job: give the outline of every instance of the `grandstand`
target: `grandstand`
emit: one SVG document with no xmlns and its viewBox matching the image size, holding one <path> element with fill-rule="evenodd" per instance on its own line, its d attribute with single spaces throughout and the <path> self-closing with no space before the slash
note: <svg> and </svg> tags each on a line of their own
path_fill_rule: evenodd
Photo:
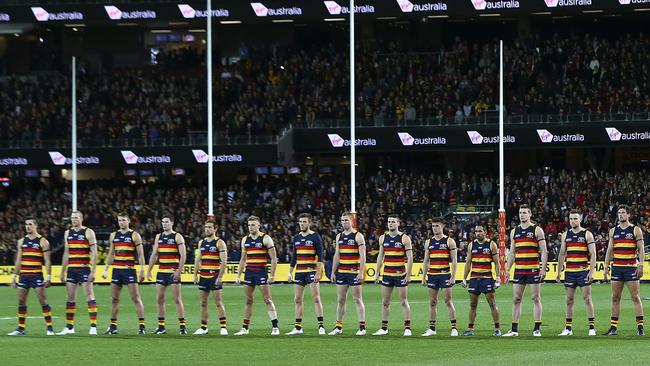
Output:
<svg viewBox="0 0 650 366">
<path fill-rule="evenodd" d="M 9 333 L 15 325 L 15 292 L 10 286 L 26 218 L 34 218 L 51 247 L 53 286 L 48 289 L 55 328 L 65 324 L 65 289 L 59 277 L 71 215 L 76 207 L 97 236 L 97 269 L 106 265 L 119 213 L 127 212 L 133 229 L 142 235 L 144 256 L 148 262 L 164 215 L 174 216 L 174 230 L 184 235 L 187 259 L 180 272 L 189 328 L 199 326 L 199 305 L 192 276 L 207 218 L 228 247 L 223 294 L 231 333 L 243 316 L 245 299 L 234 283 L 251 214 L 261 219 L 261 230 L 273 239 L 279 267 L 272 289 L 282 332 L 289 331 L 294 308 L 293 287 L 286 282 L 300 213 L 313 215 L 312 228 L 323 240 L 322 299 L 327 330 L 335 324 L 337 286 L 330 284 L 343 212 L 353 210 L 356 229 L 364 235 L 367 263 L 364 287 L 368 328 L 380 325 L 381 286 L 371 283 L 389 213 L 400 217 L 400 230 L 412 238 L 414 267 L 409 288 L 415 333 L 427 328 L 429 296 L 420 284 L 427 240 L 432 237 L 431 217 L 444 218 L 446 234 L 458 244 L 456 280 L 460 284 L 477 224 L 485 227 L 487 238 L 499 244 L 505 261 L 508 234 L 520 224 L 520 205 L 531 205 L 532 221 L 544 231 L 549 264 L 542 292 L 544 303 L 544 339 L 533 349 L 486 337 L 491 314 L 480 299 L 478 322 L 486 333 L 460 347 L 447 334 L 447 314 L 439 309 L 439 360 L 465 364 L 482 359 L 444 350 L 467 346 L 504 362 L 525 362 L 532 355 L 561 363 L 595 363 L 598 357 L 620 356 L 625 362 L 641 362 L 645 340 L 633 336 L 633 304 L 624 290 L 621 315 L 621 342 L 577 336 L 584 310 L 576 300 L 575 345 L 554 338 L 565 322 L 565 288 L 555 283 L 562 243 L 572 209 L 581 211 L 581 226 L 593 233 L 596 261 L 593 293 L 599 334 L 609 326 L 611 290 L 603 275 L 611 229 L 619 225 L 619 207 L 629 206 L 633 224 L 639 227 L 646 247 L 640 263 L 650 261 L 650 42 L 649 3 L 601 0 L 578 2 L 542 0 L 509 1 L 443 0 L 431 4 L 421 0 L 355 0 L 355 43 L 350 47 L 349 1 L 264 0 L 254 3 L 231 0 L 212 0 L 211 26 L 206 26 L 206 2 L 120 0 L 115 2 L 66 0 L 30 1 L 0 0 L 0 333 Z M 390 334 L 395 350 L 374 338 L 354 339 L 348 327 L 343 340 L 316 338 L 316 328 L 307 324 L 301 340 L 282 338 L 249 353 L 250 340 L 211 337 L 195 341 L 205 349 L 217 344 L 228 348 L 226 364 L 253 361 L 277 363 L 297 360 L 318 363 L 401 363 L 405 360 L 431 358 L 422 339 L 406 340 Z M 122 300 L 120 336 L 100 341 L 112 347 L 126 347 L 124 354 L 98 353 L 99 362 L 168 363 L 181 335 L 145 341 L 152 360 L 128 343 L 136 332 L 133 309 Z M 37 345 L 53 354 L 70 345 L 61 337 L 42 339 L 33 296 L 29 298 L 28 336 L 17 341 L 0 338 L 8 362 L 19 362 Z M 100 331 L 109 323 L 110 289 L 97 271 L 96 284 Z M 147 280 L 140 285 L 149 333 L 154 323 L 155 281 Z M 250 335 L 267 344 L 267 317 L 256 297 Z M 504 330 L 509 323 L 513 284 L 505 284 L 496 292 Z M 460 328 L 465 326 L 468 306 L 466 289 L 453 287 Z M 529 338 L 530 306 L 525 297 L 521 335 Z M 647 262 L 640 286 L 642 295 L 649 296 Z M 97 347 L 91 338 L 77 332 L 85 348 Z M 503 44 L 503 89 L 500 85 L 500 40 Z M 398 327 L 400 312 L 394 308 L 391 332 Z M 503 145 L 504 175 L 500 177 L 500 141 Z M 307 294 L 305 324 L 313 311 Z M 355 313 L 349 307 L 346 321 L 351 328 Z M 351 76 L 356 86 L 350 98 Z M 501 208 L 507 220 L 498 221 Z M 331 353 L 339 346 L 340 359 Z"/>
</svg>

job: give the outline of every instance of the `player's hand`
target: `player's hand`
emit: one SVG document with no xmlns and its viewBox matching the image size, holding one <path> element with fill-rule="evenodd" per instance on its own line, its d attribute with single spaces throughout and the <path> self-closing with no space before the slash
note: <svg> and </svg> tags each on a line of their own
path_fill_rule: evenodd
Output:
<svg viewBox="0 0 650 366">
<path fill-rule="evenodd" d="M 293 283 L 293 277 L 291 273 L 289 273 L 288 276 L 288 282 L 289 284 Z"/>
<path fill-rule="evenodd" d="M 145 275 L 144 269 L 143 269 L 139 271 L 138 282 L 141 283 L 144 281 Z M 151 275 L 149 272 L 149 275 L 148 280 L 151 280 Z"/>
<path fill-rule="evenodd" d="M 539 275 L 538 274 L 540 281 L 544 281 L 544 280 L 546 276 L 546 269 L 544 268 L 540 268 Z"/>
<path fill-rule="evenodd" d="M 235 280 L 235 284 L 238 285 L 242 284 L 241 283 L 241 280 L 239 275 L 238 275 Z"/>
<path fill-rule="evenodd" d="M 426 275 L 426 273 L 421 281 L 422 286 L 426 287 L 427 285 Z"/>
<path fill-rule="evenodd" d="M 90 283 L 94 283 L 95 279 L 95 272 L 93 271 L 92 270 L 89 274 L 88 278 L 88 282 Z"/>
<path fill-rule="evenodd" d="M 495 289 L 499 288 L 501 286 L 501 282 L 499 280 L 495 280 Z"/>
<path fill-rule="evenodd" d="M 406 277 L 402 280 L 402 284 L 406 285 L 410 284 L 411 280 L 411 277 L 409 276 L 404 276 Z"/>
<path fill-rule="evenodd" d="M 335 272 L 332 272 L 330 279 L 331 284 L 332 283 L 336 283 L 336 276 Z"/>
<path fill-rule="evenodd" d="M 269 276 L 268 279 L 268 284 L 273 284 L 275 282 L 274 277 L 275 276 Z"/>
<path fill-rule="evenodd" d="M 9 285 L 13 288 L 17 288 L 17 284 L 15 276 L 13 279 L 12 277 L 11 285 Z"/>
<path fill-rule="evenodd" d="M 199 281 L 197 276 L 195 276 L 194 275 L 193 282 L 195 285 L 198 284 Z"/>
<path fill-rule="evenodd" d="M 316 273 L 314 277 L 314 283 L 320 283 L 320 281 L 322 277 L 322 271 L 320 271 Z"/>
<path fill-rule="evenodd" d="M 179 281 L 181 276 L 180 271 L 180 269 L 176 270 L 173 274 L 174 281 Z"/>
<path fill-rule="evenodd" d="M 636 278 L 640 280 L 643 275 L 643 265 L 641 264 L 637 266 L 636 273 Z"/>
<path fill-rule="evenodd" d="M 148 270 L 147 273 L 146 277 L 148 281 L 151 281 L 152 279 L 152 274 L 150 270 Z M 140 272 L 143 273 L 143 271 Z"/>
<path fill-rule="evenodd" d="M 46 276 L 45 280 L 43 284 L 43 285 L 45 288 L 49 288 L 51 285 L 51 279 L 49 275 L 47 276 Z"/>
<path fill-rule="evenodd" d="M 60 275 L 60 279 L 61 283 L 65 283 L 66 281 L 66 275 L 65 271 L 62 271 Z"/>
<path fill-rule="evenodd" d="M 561 277 L 559 272 L 556 277 L 556 281 L 557 283 L 561 283 Z"/>
<path fill-rule="evenodd" d="M 357 276 L 357 283 L 362 284 L 364 283 L 364 273 L 362 273 L 360 272 Z"/>
<path fill-rule="evenodd" d="M 377 284 L 381 283 L 380 282 L 379 278 L 377 277 L 374 278 L 374 283 Z"/>
<path fill-rule="evenodd" d="M 594 271 L 589 271 L 587 277 L 587 279 L 588 283 L 592 283 L 594 280 Z"/>
<path fill-rule="evenodd" d="M 463 288 L 467 288 L 467 283 L 466 279 L 463 279 L 461 284 Z"/>
<path fill-rule="evenodd" d="M 103 279 L 107 279 L 107 270 L 104 270 L 102 273 L 102 277 Z"/>
<path fill-rule="evenodd" d="M 223 279 L 221 277 L 217 277 L 217 279 L 215 281 L 215 285 L 218 286 L 222 286 L 223 282 Z"/>
<path fill-rule="evenodd" d="M 603 282 L 608 282 L 608 271 L 606 268 L 603 272 Z"/>
</svg>

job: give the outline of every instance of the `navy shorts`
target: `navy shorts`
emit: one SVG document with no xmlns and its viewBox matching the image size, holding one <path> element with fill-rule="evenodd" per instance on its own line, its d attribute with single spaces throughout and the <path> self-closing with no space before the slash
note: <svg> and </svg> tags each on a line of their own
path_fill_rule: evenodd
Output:
<svg viewBox="0 0 650 366">
<path fill-rule="evenodd" d="M 223 289 L 223 285 L 216 285 L 216 280 L 217 276 L 212 276 L 214 277 L 200 277 L 198 286 L 199 290 L 206 292 L 221 290 Z"/>
<path fill-rule="evenodd" d="M 433 275 L 427 274 L 427 287 L 432 289 L 451 288 L 451 274 L 441 274 Z"/>
<path fill-rule="evenodd" d="M 159 284 L 166 287 L 167 286 L 174 284 L 180 284 L 180 278 L 177 280 L 174 279 L 174 274 L 172 273 L 162 273 L 158 272 L 156 276 L 156 284 Z"/>
<path fill-rule="evenodd" d="M 266 268 L 260 270 L 246 270 L 244 276 L 244 284 L 249 286 L 264 285 L 268 285 L 268 274 Z"/>
<path fill-rule="evenodd" d="M 530 284 L 540 284 L 541 282 L 539 274 L 519 274 L 515 273 L 514 278 L 512 282 L 515 284 L 519 284 L 523 285 Z"/>
<path fill-rule="evenodd" d="M 578 272 L 565 272 L 564 286 L 568 288 L 572 288 L 590 286 L 592 283 L 588 279 L 588 271 L 580 271 Z"/>
<path fill-rule="evenodd" d="M 357 286 L 362 284 L 357 281 L 357 274 L 349 273 L 341 273 L 337 272 L 336 275 L 336 285 Z"/>
<path fill-rule="evenodd" d="M 16 285 L 21 288 L 26 289 L 35 288 L 39 288 L 44 286 L 44 280 L 42 274 L 34 274 L 32 275 L 20 275 L 19 280 Z"/>
<path fill-rule="evenodd" d="M 137 283 L 136 269 L 113 269 L 112 274 L 112 278 L 111 283 L 121 286 L 124 285 L 133 284 Z"/>
<path fill-rule="evenodd" d="M 384 275 L 382 278 L 381 285 L 387 287 L 405 287 L 409 284 L 404 282 L 406 276 L 405 275 L 397 277 L 395 276 L 388 276 Z"/>
<path fill-rule="evenodd" d="M 621 281 L 625 282 L 630 281 L 635 281 L 639 280 L 636 275 L 636 267 L 625 267 L 613 266 L 611 273 L 611 281 Z"/>
<path fill-rule="evenodd" d="M 301 273 L 296 273 L 293 280 L 293 283 L 298 285 L 305 286 L 310 284 L 314 282 L 315 274 L 315 272 L 299 272 Z"/>
<path fill-rule="evenodd" d="M 76 267 L 72 268 L 67 268 L 67 277 L 66 282 L 72 284 L 80 284 L 88 282 L 88 278 L 90 274 L 90 268 L 86 267 Z"/>
<path fill-rule="evenodd" d="M 469 280 L 468 291 L 473 294 L 483 294 L 494 293 L 496 288 L 495 284 L 495 280 L 491 278 L 474 278 Z"/>
</svg>

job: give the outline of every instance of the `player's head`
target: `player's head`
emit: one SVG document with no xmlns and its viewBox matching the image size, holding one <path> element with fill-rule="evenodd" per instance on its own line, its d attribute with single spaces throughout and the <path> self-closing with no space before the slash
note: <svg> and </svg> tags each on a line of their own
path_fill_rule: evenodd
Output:
<svg viewBox="0 0 650 366">
<path fill-rule="evenodd" d="M 618 219 L 620 223 L 624 223 L 628 222 L 631 214 L 631 210 L 629 206 L 627 205 L 619 205 L 618 208 L 617 213 Z"/>
<path fill-rule="evenodd" d="M 475 235 L 477 240 L 482 242 L 483 241 L 485 240 L 486 236 L 485 230 L 484 226 L 479 224 L 475 226 L 474 231 Z"/>
<path fill-rule="evenodd" d="M 571 227 L 572 228 L 576 229 L 580 227 L 582 218 L 582 213 L 580 210 L 576 209 L 572 209 L 570 212 L 569 217 L 569 223 Z"/>
<path fill-rule="evenodd" d="M 532 213 L 530 206 L 526 204 L 524 204 L 519 207 L 519 214 L 520 222 L 522 223 L 526 223 L 530 222 L 530 220 Z"/>
<path fill-rule="evenodd" d="M 163 231 L 171 231 L 173 227 L 174 221 L 173 217 L 170 215 L 167 215 L 163 216 L 161 221 L 162 225 Z"/>
<path fill-rule="evenodd" d="M 258 233 L 260 229 L 261 225 L 261 223 L 259 217 L 252 215 L 247 219 L 247 222 L 249 233 L 254 235 Z"/>
<path fill-rule="evenodd" d="M 72 212 L 70 218 L 72 226 L 76 228 L 82 226 L 83 218 L 83 214 L 79 211 L 77 210 Z"/>
<path fill-rule="evenodd" d="M 38 223 L 35 217 L 29 217 L 24 220 L 25 228 L 26 233 L 31 235 L 36 234 L 38 227 Z"/>
<path fill-rule="evenodd" d="M 308 213 L 301 213 L 298 217 L 298 221 L 299 227 L 301 232 L 307 232 L 310 230 L 310 226 L 312 221 L 312 215 Z"/>
<path fill-rule="evenodd" d="M 125 212 L 119 212 L 117 216 L 118 221 L 118 225 L 120 229 L 125 230 L 129 228 L 130 219 L 128 214 Z"/>
<path fill-rule="evenodd" d="M 431 219 L 430 218 L 429 222 L 434 235 L 441 235 L 445 232 L 443 230 L 444 228 L 444 222 L 442 218 L 440 217 L 435 217 Z"/>
<path fill-rule="evenodd" d="M 352 228 L 353 216 L 351 212 L 346 211 L 342 213 L 340 220 L 341 220 L 341 224 L 344 230 L 349 230 Z"/>
<path fill-rule="evenodd" d="M 389 214 L 387 220 L 387 222 L 388 230 L 392 232 L 397 231 L 399 228 L 400 223 L 400 219 L 398 215 L 396 214 Z"/>
<path fill-rule="evenodd" d="M 213 220 L 209 220 L 204 223 L 204 229 L 205 235 L 209 237 L 214 235 L 216 230 L 215 229 L 215 224 Z"/>
</svg>

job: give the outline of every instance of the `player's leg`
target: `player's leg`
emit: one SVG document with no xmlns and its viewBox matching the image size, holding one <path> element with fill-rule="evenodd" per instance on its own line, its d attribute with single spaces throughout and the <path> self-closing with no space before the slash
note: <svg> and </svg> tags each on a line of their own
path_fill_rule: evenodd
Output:
<svg viewBox="0 0 650 366">
<path fill-rule="evenodd" d="M 165 321 L 166 313 L 166 308 L 165 304 L 166 300 L 166 291 L 167 287 L 163 284 L 157 283 L 156 286 L 157 311 L 158 321 L 158 327 L 155 334 L 166 334 L 166 319 Z"/>
<path fill-rule="evenodd" d="M 78 285 L 74 282 L 67 282 L 66 285 L 66 327 L 61 331 L 56 334 L 59 335 L 74 334 L 74 320 L 76 312 L 76 294 Z M 75 280 L 70 278 L 70 273 L 68 273 L 68 281 Z"/>
<path fill-rule="evenodd" d="M 320 335 L 325 335 L 324 320 L 324 315 L 320 292 L 320 285 L 321 284 L 317 283 L 310 284 L 311 293 L 315 308 L 317 318 L 318 330 Z"/>
<path fill-rule="evenodd" d="M 634 308 L 636 320 L 638 335 L 645 335 L 644 328 L 644 316 L 643 305 L 641 300 L 640 291 L 640 280 L 635 280 L 633 281 L 625 281 L 632 300 Z"/>
<path fill-rule="evenodd" d="M 541 335 L 540 333 L 542 321 L 542 314 L 543 312 L 541 296 L 541 285 L 538 283 L 534 284 L 530 284 L 531 290 L 531 299 L 533 303 L 533 308 L 534 326 L 533 335 L 537 336 Z"/>
<path fill-rule="evenodd" d="M 278 325 L 277 312 L 274 303 L 272 299 L 271 290 L 271 286 L 267 284 L 259 286 L 263 296 L 263 300 L 267 307 L 267 312 L 272 324 L 272 335 L 279 335 Z"/>
<path fill-rule="evenodd" d="M 181 335 L 187 334 L 186 328 L 185 313 L 184 304 L 182 300 L 182 287 L 180 283 L 176 283 L 171 285 L 176 308 L 179 322 L 179 326 L 180 330 L 179 331 Z"/>
<path fill-rule="evenodd" d="M 521 303 L 525 290 L 525 284 L 513 284 L 513 295 L 512 318 L 512 325 L 511 330 L 503 335 L 506 336 L 518 336 L 518 326 L 521 314 Z"/>
<path fill-rule="evenodd" d="M 404 326 L 405 330 L 404 335 L 409 337 L 411 334 L 411 312 L 410 305 L 408 299 L 408 285 L 397 288 L 400 299 L 400 303 L 402 307 L 403 312 Z"/>
<path fill-rule="evenodd" d="M 89 317 L 90 325 L 90 335 L 96 335 L 97 333 L 96 327 L 97 321 L 98 309 L 95 296 L 93 282 L 87 281 L 82 284 L 86 296 L 88 313 Z"/>
<path fill-rule="evenodd" d="M 139 324 L 139 334 L 144 334 L 145 323 L 144 316 L 144 308 L 140 293 L 139 292 L 139 287 L 138 283 L 131 283 L 127 285 L 137 313 Z"/>
<path fill-rule="evenodd" d="M 119 307 L 120 295 L 121 297 L 122 284 L 113 283 L 111 286 L 111 294 L 110 317 L 110 325 L 105 334 L 117 334 L 117 327 Z"/>
<path fill-rule="evenodd" d="M 219 317 L 220 325 L 220 335 L 227 335 L 228 333 L 227 328 L 227 324 L 226 311 L 223 298 L 222 290 L 223 289 L 219 288 L 214 291 L 214 297 L 217 308 L 217 312 Z"/>
<path fill-rule="evenodd" d="M 565 288 L 565 306 L 566 304 L 565 311 L 565 327 L 563 331 L 558 335 L 563 336 L 567 336 L 572 335 L 572 328 L 574 307 L 574 303 L 576 288 L 572 286 Z"/>
<path fill-rule="evenodd" d="M 448 313 L 451 324 L 451 336 L 458 336 L 457 325 L 456 310 L 453 302 L 452 293 L 452 289 L 453 288 L 449 287 L 444 289 L 444 300 Z"/>
<path fill-rule="evenodd" d="M 242 327 L 239 332 L 235 333 L 235 335 L 243 335 L 248 334 L 254 298 L 254 294 L 255 286 L 254 284 L 244 284 L 245 299 L 245 303 L 244 314 L 243 318 Z"/>
<path fill-rule="evenodd" d="M 428 336 L 435 335 L 436 333 L 437 309 L 437 305 L 439 289 L 437 288 L 428 288 L 429 302 L 429 327 L 423 334 L 423 336 Z"/>
<path fill-rule="evenodd" d="M 52 327 L 52 321 L 51 308 L 48 301 L 46 294 L 45 286 L 35 287 L 35 291 L 42 308 L 42 312 L 46 325 L 47 331 L 47 335 L 55 335 Z"/>
<path fill-rule="evenodd" d="M 28 289 L 20 287 L 17 287 L 18 314 L 18 324 L 17 329 L 7 335 L 16 336 L 25 334 L 25 322 L 27 314 L 27 305 L 26 303 L 27 299 Z"/>
<path fill-rule="evenodd" d="M 620 304 L 622 292 L 625 284 L 623 281 L 616 281 L 612 280 L 611 283 L 612 296 L 611 297 L 611 313 L 610 328 L 606 335 L 616 335 L 618 327 L 618 321 L 620 313 Z"/>
<path fill-rule="evenodd" d="M 355 303 L 359 325 L 359 330 L 356 335 L 365 335 L 366 330 L 365 313 L 365 306 L 363 301 L 362 292 L 362 286 L 363 285 L 359 284 L 353 287 L 353 296 Z"/>
<path fill-rule="evenodd" d="M 390 304 L 392 296 L 393 288 L 392 284 L 391 286 L 381 285 L 382 305 L 382 309 L 381 313 L 382 317 L 382 321 L 381 328 L 372 335 L 384 335 L 388 334 L 388 327 L 390 312 Z"/>
<path fill-rule="evenodd" d="M 490 306 L 492 318 L 493 318 L 494 326 L 495 330 L 493 334 L 495 336 L 501 336 L 500 323 L 500 312 L 496 300 L 495 293 L 493 292 L 491 293 L 486 293 L 485 296 L 489 306 Z"/>
<path fill-rule="evenodd" d="M 289 332 L 285 334 L 288 335 L 303 334 L 302 325 L 302 320 L 304 313 L 304 284 L 297 282 L 293 284 L 294 300 L 294 309 L 295 319 L 294 328 Z"/>
<path fill-rule="evenodd" d="M 591 284 L 587 285 L 588 286 L 583 286 L 581 290 L 584 302 L 586 307 L 586 311 L 588 318 L 589 329 L 588 336 L 596 336 L 595 323 L 595 313 L 594 306 L 592 298 L 592 288 Z"/>
<path fill-rule="evenodd" d="M 207 334 L 208 326 L 209 313 L 208 308 L 209 288 L 205 290 L 199 288 L 199 296 L 201 312 L 201 323 L 200 328 L 194 334 L 202 335 Z"/>
<path fill-rule="evenodd" d="M 470 303 L 468 321 L 468 326 L 467 330 L 461 335 L 466 336 L 470 336 L 475 334 L 475 329 L 474 329 L 477 311 L 478 304 L 479 294 L 470 292 L 469 295 Z"/>
<path fill-rule="evenodd" d="M 337 318 L 335 328 L 329 335 L 336 335 L 341 333 L 346 309 L 347 296 L 348 290 L 350 286 L 348 285 L 336 285 L 337 291 Z"/>
</svg>

